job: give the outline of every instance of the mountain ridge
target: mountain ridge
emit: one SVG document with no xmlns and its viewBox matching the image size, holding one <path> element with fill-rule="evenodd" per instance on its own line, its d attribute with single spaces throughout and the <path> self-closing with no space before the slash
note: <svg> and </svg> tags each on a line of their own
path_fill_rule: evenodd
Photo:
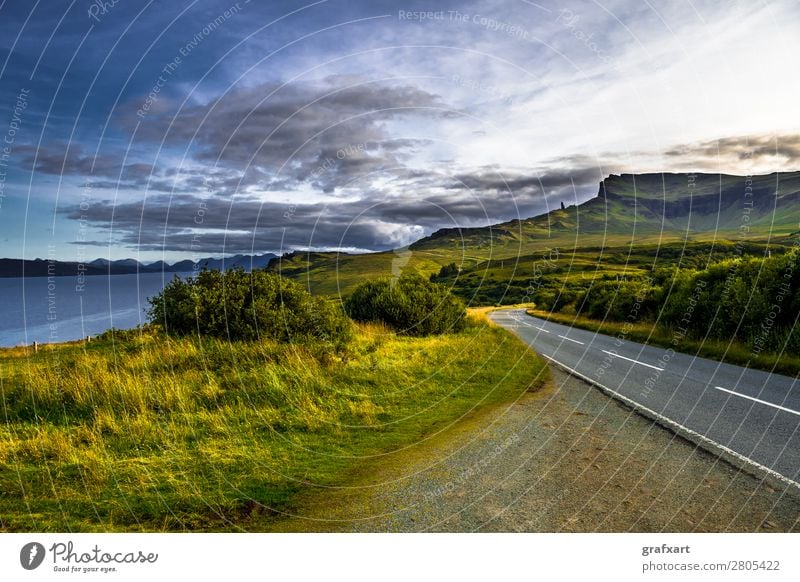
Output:
<svg viewBox="0 0 800 582">
<path fill-rule="evenodd" d="M 409 245 L 410 250 L 422 250 L 447 242 L 464 244 L 477 242 L 476 237 L 495 244 L 516 239 L 550 238 L 555 233 L 574 230 L 578 234 L 618 233 L 622 230 L 638 231 L 652 234 L 681 231 L 688 236 L 711 232 L 731 233 L 746 224 L 748 228 L 769 226 L 774 234 L 778 228 L 783 235 L 800 230 L 800 171 L 749 176 L 743 175 L 687 172 L 679 173 L 612 174 L 600 182 L 597 195 L 581 204 L 551 210 L 530 218 L 512 220 L 483 227 L 452 227 L 439 230 Z"/>
<path fill-rule="evenodd" d="M 167 272 L 171 273 L 186 272 L 203 269 L 218 270 L 225 270 L 240 267 L 247 271 L 266 267 L 277 255 L 270 252 L 258 255 L 245 255 L 241 254 L 221 258 L 207 257 L 194 261 L 186 259 L 171 264 L 161 261 L 146 264 L 133 259 L 110 260 L 101 258 L 81 263 L 73 261 L 54 261 L 38 258 L 33 260 L 0 258 L 0 278 L 19 277 L 70 276 L 85 276 L 152 273 Z"/>
</svg>

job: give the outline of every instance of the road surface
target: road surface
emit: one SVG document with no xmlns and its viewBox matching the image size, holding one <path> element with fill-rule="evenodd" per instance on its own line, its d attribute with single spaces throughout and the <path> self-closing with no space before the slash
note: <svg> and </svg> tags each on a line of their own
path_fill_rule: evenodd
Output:
<svg viewBox="0 0 800 582">
<path fill-rule="evenodd" d="M 522 310 L 503 310 L 490 314 L 492 320 L 514 332 L 541 355 L 602 388 L 706 448 L 755 467 L 800 488 L 800 381 L 790 377 L 730 365 L 554 323 L 529 316 Z"/>
</svg>

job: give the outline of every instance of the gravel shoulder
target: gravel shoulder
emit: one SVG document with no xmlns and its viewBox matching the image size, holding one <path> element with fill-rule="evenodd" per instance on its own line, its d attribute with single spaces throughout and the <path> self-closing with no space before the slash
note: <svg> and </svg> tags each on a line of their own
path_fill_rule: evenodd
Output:
<svg viewBox="0 0 800 582">
<path fill-rule="evenodd" d="M 734 467 L 646 419 L 581 380 L 551 366 L 551 381 L 536 393 L 527 393 L 515 402 L 482 411 L 424 445 L 363 466 L 348 487 L 314 490 L 303 496 L 293 516 L 270 521 L 262 528 L 277 531 L 455 532 L 478 531 L 526 532 L 657 532 L 800 531 L 800 490 L 765 482 Z"/>
</svg>

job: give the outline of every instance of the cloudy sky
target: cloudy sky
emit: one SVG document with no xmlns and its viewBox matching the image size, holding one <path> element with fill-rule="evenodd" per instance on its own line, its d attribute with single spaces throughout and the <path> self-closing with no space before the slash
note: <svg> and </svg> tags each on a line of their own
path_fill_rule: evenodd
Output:
<svg viewBox="0 0 800 582">
<path fill-rule="evenodd" d="M 380 250 L 404 245 L 442 227 L 482 225 L 542 213 L 562 202 L 579 202 L 596 195 L 599 181 L 609 173 L 690 170 L 745 174 L 800 169 L 800 5 L 795 1 L 576 2 L 323 0 L 311 3 L 271 1 L 0 0 L 0 256 L 73 260 L 134 257 L 144 261 L 305 249 Z"/>
</svg>

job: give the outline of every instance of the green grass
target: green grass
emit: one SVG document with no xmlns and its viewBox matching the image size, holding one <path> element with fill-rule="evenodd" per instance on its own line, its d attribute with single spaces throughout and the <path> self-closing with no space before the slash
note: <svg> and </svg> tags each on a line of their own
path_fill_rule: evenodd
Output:
<svg viewBox="0 0 800 582">
<path fill-rule="evenodd" d="M 418 339 L 397 336 L 378 326 L 360 326 L 348 353 L 341 354 L 269 342 L 231 344 L 217 340 L 170 339 L 154 334 L 124 334 L 123 340 L 49 346 L 32 355 L 20 349 L 0 351 L 0 392 L 2 396 L 0 435 L 0 528 L 4 531 L 133 531 L 248 530 L 248 524 L 265 524 L 275 512 L 291 509 L 298 496 L 313 485 L 343 485 L 356 467 L 362 472 L 373 461 L 395 451 L 424 445 L 425 439 L 450 427 L 476 409 L 512 400 L 543 381 L 547 368 L 520 340 L 476 314 L 467 330 L 456 334 Z"/>
<path fill-rule="evenodd" d="M 673 331 L 649 322 L 630 323 L 606 320 L 602 321 L 568 313 L 553 313 L 541 310 L 530 309 L 526 310 L 529 315 L 550 321 L 616 337 L 621 334 L 629 340 L 645 344 L 671 348 L 678 352 L 694 355 L 727 363 L 792 376 L 800 375 L 800 358 L 795 354 L 785 353 L 781 355 L 773 353 L 763 353 L 755 355 L 747 345 L 737 341 L 701 340 L 676 335 Z"/>
<path fill-rule="evenodd" d="M 347 297 L 363 280 L 391 276 L 395 273 L 417 273 L 426 277 L 439 272 L 442 266 L 454 262 L 461 270 L 460 275 L 441 281 L 452 287 L 452 291 L 475 306 L 518 303 L 530 300 L 523 295 L 531 283 L 558 289 L 563 286 L 587 288 L 593 281 L 622 277 L 634 279 L 644 277 L 654 268 L 671 266 L 702 267 L 708 263 L 739 255 L 765 256 L 768 248 L 779 254 L 794 245 L 795 237 L 779 236 L 770 239 L 754 236 L 743 242 L 732 235 L 727 239 L 712 236 L 686 240 L 676 236 L 656 235 L 640 235 L 632 245 L 629 236 L 605 235 L 557 236 L 521 242 L 496 241 L 492 246 L 461 247 L 461 242 L 444 238 L 422 242 L 419 248 L 412 245 L 409 250 L 353 255 L 334 253 L 298 253 L 284 258 L 276 269 L 283 275 L 302 282 L 312 293 L 336 297 Z"/>
<path fill-rule="evenodd" d="M 356 254 L 350 254 L 331 252 L 298 252 L 283 257 L 274 270 L 285 276 L 301 282 L 312 294 L 342 297 L 349 295 L 357 286 L 367 280 L 373 280 L 394 275 L 416 273 L 426 276 L 439 271 L 441 265 L 453 260 L 450 253 L 420 252 L 412 252 L 401 249 L 396 251 Z"/>
</svg>

